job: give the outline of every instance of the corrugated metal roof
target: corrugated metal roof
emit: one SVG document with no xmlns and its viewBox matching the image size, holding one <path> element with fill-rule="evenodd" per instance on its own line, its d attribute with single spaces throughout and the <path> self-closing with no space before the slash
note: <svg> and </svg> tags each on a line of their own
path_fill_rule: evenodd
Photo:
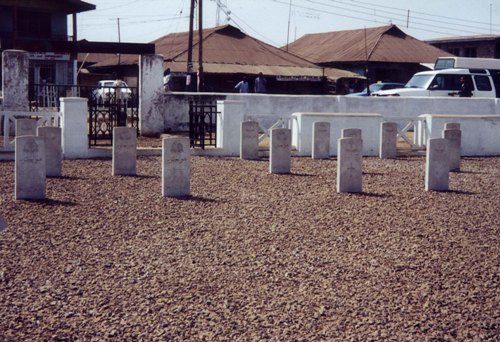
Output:
<svg viewBox="0 0 500 342">
<path fill-rule="evenodd" d="M 224 73 L 231 74 L 235 73 L 256 74 L 260 72 L 266 75 L 322 77 L 324 73 L 322 68 L 300 57 L 265 43 L 245 34 L 233 26 L 226 25 L 203 30 L 203 64 L 205 72 L 214 73 Z M 182 72 L 186 70 L 188 53 L 187 48 L 188 32 L 169 34 L 153 41 L 156 47 L 156 53 L 164 56 L 166 67 L 170 67 L 172 71 Z M 349 77 L 355 77 L 360 76 L 354 73 L 337 69 L 332 69 L 325 72 L 330 78 Z M 120 60 L 120 65 L 132 65 L 138 63 L 139 56 L 131 55 L 121 55 Z M 196 63 L 198 58 L 198 32 L 195 31 L 193 37 L 193 65 L 195 71 L 198 67 Z M 96 64 L 95 67 L 113 66 L 118 64 L 118 56 L 112 57 Z"/>
<path fill-rule="evenodd" d="M 406 34 L 395 25 L 381 27 L 312 34 L 305 35 L 289 45 L 288 50 L 313 62 L 319 64 L 335 62 L 362 62 L 368 60 L 372 62 L 422 63 L 433 62 L 439 57 L 452 55 L 424 42 L 418 40 Z"/>
</svg>

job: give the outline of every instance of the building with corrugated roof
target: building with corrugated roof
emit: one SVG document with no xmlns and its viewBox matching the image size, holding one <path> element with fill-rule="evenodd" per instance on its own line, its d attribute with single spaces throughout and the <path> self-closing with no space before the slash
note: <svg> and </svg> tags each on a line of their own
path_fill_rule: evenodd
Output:
<svg viewBox="0 0 500 342">
<path fill-rule="evenodd" d="M 245 76 L 249 78 L 251 90 L 253 87 L 253 81 L 261 71 L 268 80 L 268 93 L 309 94 L 323 94 L 329 91 L 328 84 L 343 78 L 351 79 L 363 77 L 355 73 L 343 70 L 320 67 L 301 57 L 289 53 L 284 50 L 265 43 L 244 33 L 231 25 L 203 29 L 202 35 L 203 39 L 202 45 L 204 78 L 204 91 L 235 92 L 234 86 Z M 164 56 L 164 69 L 170 68 L 174 77 L 174 90 L 181 91 L 185 90 L 188 55 L 188 32 L 166 34 L 154 41 L 156 53 Z M 116 55 L 101 61 L 88 68 L 94 72 L 105 72 L 117 74 L 123 78 L 130 84 L 135 84 L 130 78 L 138 74 L 139 55 Z M 199 43 L 197 30 L 193 35 L 193 71 L 199 70 L 198 53 Z"/>
<path fill-rule="evenodd" d="M 466 57 L 491 58 L 500 59 L 500 35 L 488 35 L 483 35 L 460 36 L 454 37 L 445 37 L 426 41 L 427 43 L 452 54 L 458 57 Z"/>
<path fill-rule="evenodd" d="M 311 34 L 307 34 L 288 45 L 288 51 L 304 58 L 322 67 L 333 67 L 347 70 L 364 75 L 367 68 L 370 82 L 382 81 L 405 82 L 415 73 L 427 69 L 422 64 L 433 63 L 438 57 L 451 56 L 451 54 L 410 36 L 394 25 L 380 27 Z"/>
</svg>

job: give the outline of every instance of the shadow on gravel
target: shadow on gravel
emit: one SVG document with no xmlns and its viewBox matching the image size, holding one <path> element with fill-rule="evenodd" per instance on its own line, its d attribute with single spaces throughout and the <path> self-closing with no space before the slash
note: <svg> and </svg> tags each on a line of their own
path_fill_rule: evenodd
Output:
<svg viewBox="0 0 500 342">
<path fill-rule="evenodd" d="M 45 199 L 41 200 L 22 200 L 20 201 L 32 203 L 37 203 L 50 206 L 76 206 L 80 204 L 76 202 L 66 201 L 62 201 L 54 199 Z"/>
<path fill-rule="evenodd" d="M 363 197 L 369 197 L 382 198 L 386 198 L 394 196 L 392 195 L 385 194 L 371 193 L 364 192 L 361 192 L 357 193 L 350 193 L 351 195 Z"/>
<path fill-rule="evenodd" d="M 447 193 L 451 193 L 463 195 L 476 195 L 479 193 L 465 191 L 457 190 L 448 190 L 444 191 L 441 191 Z"/>
<path fill-rule="evenodd" d="M 458 171 L 450 171 L 450 173 L 457 174 L 487 174 L 487 172 L 474 171 L 460 170 Z"/>
<path fill-rule="evenodd" d="M 171 198 L 184 201 L 190 201 L 204 203 L 213 203 L 217 202 L 217 200 L 209 198 L 198 196 L 183 196 L 179 197 L 169 197 L 167 198 Z"/>
<path fill-rule="evenodd" d="M 84 180 L 89 179 L 85 177 L 65 176 L 47 176 L 47 178 L 52 179 L 70 180 Z"/>
</svg>

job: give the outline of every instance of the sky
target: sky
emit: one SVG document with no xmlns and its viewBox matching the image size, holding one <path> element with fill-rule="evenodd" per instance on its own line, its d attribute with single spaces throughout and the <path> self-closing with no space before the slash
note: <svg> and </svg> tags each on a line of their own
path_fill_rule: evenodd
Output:
<svg viewBox="0 0 500 342">
<path fill-rule="evenodd" d="M 500 35 L 500 0 L 257 0 L 202 0 L 203 16 L 203 27 L 208 28 L 229 23 L 247 34 L 274 46 L 280 47 L 292 42 L 305 34 L 374 27 L 395 24 L 409 35 L 421 40 L 457 36 L 485 34 L 493 34 Z M 96 6 L 96 10 L 77 14 L 78 40 L 147 43 L 169 33 L 189 31 L 190 0 L 83 0 Z M 218 9 L 217 3 L 221 3 L 221 10 Z"/>
</svg>

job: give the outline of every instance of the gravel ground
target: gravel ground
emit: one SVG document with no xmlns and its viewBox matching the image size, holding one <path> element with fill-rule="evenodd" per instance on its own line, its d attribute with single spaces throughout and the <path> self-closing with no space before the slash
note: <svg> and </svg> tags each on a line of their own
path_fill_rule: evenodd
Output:
<svg viewBox="0 0 500 342">
<path fill-rule="evenodd" d="M 312 341 L 330 340 L 349 341 L 390 340 L 399 341 L 452 340 L 491 341 L 500 339 L 499 235 L 500 231 L 500 158 L 463 158 L 462 172 L 450 174 L 450 192 L 424 192 L 425 157 L 409 157 L 396 160 L 363 159 L 363 194 L 336 194 L 336 160 L 292 159 L 292 175 L 268 175 L 268 160 L 244 161 L 234 158 L 192 157 L 192 196 L 179 199 L 161 197 L 161 160 L 158 156 L 138 158 L 138 177 L 111 177 L 111 160 L 89 160 L 63 161 L 63 177 L 48 179 L 46 202 L 13 201 L 13 162 L 0 162 L 0 213 L 9 225 L 0 235 L 0 341 L 71 340 Z"/>
</svg>

